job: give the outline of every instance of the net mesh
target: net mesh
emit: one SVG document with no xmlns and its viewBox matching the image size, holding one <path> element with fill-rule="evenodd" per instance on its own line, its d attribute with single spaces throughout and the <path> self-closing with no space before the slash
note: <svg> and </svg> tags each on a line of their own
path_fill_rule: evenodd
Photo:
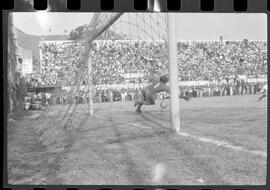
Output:
<svg viewBox="0 0 270 190">
<path fill-rule="evenodd" d="M 91 54 L 90 58 L 92 67 L 91 80 L 95 90 L 93 93 L 93 99 L 99 102 L 107 101 L 112 102 L 116 100 L 126 101 L 135 99 L 131 94 L 137 94 L 139 89 L 158 79 L 161 75 L 168 74 L 168 55 L 167 32 L 167 15 L 164 13 L 127 13 L 123 14 L 119 13 L 96 13 L 93 17 L 88 29 L 94 31 L 91 39 L 92 45 Z"/>
<path fill-rule="evenodd" d="M 40 43 L 41 61 L 41 69 L 40 78 L 43 83 L 47 85 L 53 85 L 56 83 L 60 83 L 64 86 L 70 87 L 67 94 L 70 98 L 70 101 L 66 100 L 67 103 L 75 103 L 72 99 L 76 96 L 80 96 L 81 92 L 88 94 L 96 101 L 100 101 L 100 93 L 117 92 L 119 96 L 124 91 L 132 92 L 149 84 L 155 77 L 155 79 L 161 75 L 168 72 L 167 32 L 166 25 L 167 19 L 166 14 L 162 13 L 95 13 L 92 17 L 90 23 L 83 28 L 83 32 L 73 40 L 63 41 L 44 41 Z"/>
<path fill-rule="evenodd" d="M 97 13 L 92 16 L 92 20 L 83 33 L 75 40 L 64 42 L 42 42 L 40 47 L 41 51 L 41 66 L 43 70 L 41 81 L 49 81 L 53 84 L 60 80 L 69 85 L 74 85 L 88 80 L 89 75 L 88 64 L 89 58 L 91 58 L 93 69 L 93 83 L 98 84 L 117 83 L 124 78 L 122 75 L 125 73 L 137 73 L 137 76 L 146 76 L 152 73 L 160 73 L 161 69 L 165 71 L 167 63 L 166 25 L 166 15 L 161 13 L 101 13 Z M 104 66 L 109 63 L 118 65 L 117 69 L 112 69 L 112 72 L 106 73 L 107 77 L 105 79 L 97 73 Z M 59 62 L 60 67 L 52 70 L 48 73 L 47 67 L 48 59 Z M 157 64 L 162 68 L 156 69 Z M 50 77 L 50 81 L 45 79 Z M 47 52 L 45 56 L 43 52 Z M 123 62 L 127 63 L 126 66 Z"/>
<path fill-rule="evenodd" d="M 122 84 L 124 86 L 132 82 L 131 86 L 137 86 L 146 85 L 154 76 L 161 75 L 168 72 L 167 65 L 168 65 L 167 38 L 167 18 L 165 13 L 127 13 L 118 15 L 119 18 L 112 23 L 111 21 L 117 17 L 112 13 L 99 13 L 93 17 L 90 28 L 96 28 L 97 31 L 103 31 L 100 35 L 93 39 L 93 54 L 92 58 L 93 62 L 93 80 L 95 85 L 105 85 Z M 113 65 L 114 68 L 109 69 L 112 66 L 108 66 L 108 69 L 104 70 L 100 65 L 107 67 L 107 65 Z"/>
</svg>

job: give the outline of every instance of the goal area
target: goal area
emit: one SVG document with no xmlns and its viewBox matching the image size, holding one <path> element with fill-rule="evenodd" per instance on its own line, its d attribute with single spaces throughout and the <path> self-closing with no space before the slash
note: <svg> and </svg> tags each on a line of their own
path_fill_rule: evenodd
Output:
<svg viewBox="0 0 270 190">
<path fill-rule="evenodd" d="M 91 46 L 91 56 L 88 57 L 88 74 L 92 76 L 89 80 L 89 85 L 92 86 L 98 82 L 98 79 L 95 79 L 95 73 L 93 73 L 93 68 L 97 64 L 104 64 L 102 63 L 96 63 L 101 61 L 109 63 L 112 62 L 121 62 L 124 55 L 131 55 L 123 60 L 128 64 L 126 68 L 121 68 L 118 74 L 122 76 L 126 74 L 135 75 L 142 75 L 146 86 L 151 78 L 151 77 L 169 73 L 170 79 L 170 100 L 171 104 L 170 108 L 171 114 L 171 121 L 172 129 L 180 133 L 180 121 L 179 98 L 178 76 L 177 53 L 177 47 L 175 13 L 158 13 L 155 12 L 151 13 L 95 13 L 92 18 L 87 30 L 81 38 L 85 42 L 87 46 Z M 111 74 L 106 82 L 111 84 L 116 83 L 113 72 Z M 116 60 L 111 59 L 110 53 L 119 58 L 119 60 L 115 59 Z M 133 53 L 129 53 L 132 48 Z M 144 64 L 143 68 L 139 67 Z M 116 67 L 118 64 L 114 63 Z"/>
<path fill-rule="evenodd" d="M 41 57 L 41 68 L 43 64 L 45 74 L 41 76 L 42 81 L 56 81 L 61 81 L 62 85 L 72 87 L 70 93 L 75 94 L 80 93 L 81 86 L 84 86 L 84 93 L 86 89 L 89 99 L 89 112 L 92 116 L 94 113 L 93 103 L 97 92 L 115 89 L 117 91 L 134 90 L 138 91 L 151 83 L 155 79 L 159 78 L 163 75 L 169 75 L 170 79 L 170 103 L 171 121 L 172 129 L 179 132 L 180 128 L 178 72 L 176 30 L 175 17 L 174 13 L 94 13 L 89 16 L 89 24 L 84 26 L 82 31 L 76 38 L 66 41 L 57 42 L 55 41 L 50 42 L 46 41 L 41 42 L 39 51 L 47 53 Z M 51 65 L 51 71 L 48 73 L 48 61 Z M 52 66 L 56 64 L 59 68 Z"/>
</svg>

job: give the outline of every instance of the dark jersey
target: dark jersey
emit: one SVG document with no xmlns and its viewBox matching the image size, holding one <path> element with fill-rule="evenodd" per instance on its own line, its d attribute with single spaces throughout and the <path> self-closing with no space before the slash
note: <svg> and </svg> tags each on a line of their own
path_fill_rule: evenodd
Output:
<svg viewBox="0 0 270 190">
<path fill-rule="evenodd" d="M 245 70 L 243 66 L 238 66 L 236 70 L 237 71 L 237 75 L 245 75 Z"/>
<path fill-rule="evenodd" d="M 165 92 L 170 93 L 170 89 L 169 86 L 168 86 L 164 83 L 160 83 L 155 86 L 154 87 L 155 92 L 157 93 L 161 92 Z"/>
</svg>

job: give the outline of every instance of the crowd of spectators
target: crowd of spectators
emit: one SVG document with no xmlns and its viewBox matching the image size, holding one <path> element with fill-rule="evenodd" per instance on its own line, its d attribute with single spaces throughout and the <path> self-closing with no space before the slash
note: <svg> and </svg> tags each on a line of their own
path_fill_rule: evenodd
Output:
<svg viewBox="0 0 270 190">
<path fill-rule="evenodd" d="M 179 71 L 181 80 L 203 80 L 222 79 L 227 77 L 236 75 L 236 66 L 239 62 L 240 58 L 244 60 L 244 69 L 248 77 L 255 78 L 259 76 L 267 73 L 267 43 L 260 41 L 249 41 L 245 40 L 243 41 L 228 41 L 224 44 L 218 41 L 214 42 L 204 42 L 182 43 L 178 43 L 178 51 Z"/>
<path fill-rule="evenodd" d="M 236 66 L 240 58 L 244 60 L 244 68 L 248 77 L 258 77 L 259 75 L 267 73 L 267 42 L 263 41 L 250 41 L 245 40 L 241 41 L 226 41 L 224 44 L 219 41 L 211 41 L 201 42 L 197 41 L 183 42 L 178 42 L 178 53 L 179 75 L 179 80 L 184 81 L 188 81 L 221 79 L 230 76 L 236 76 Z M 93 83 L 96 85 L 103 84 L 116 84 L 125 83 L 124 73 L 143 73 L 144 77 L 134 80 L 134 82 L 143 82 L 147 81 L 148 75 L 155 74 L 161 75 L 168 72 L 168 65 L 167 44 L 163 41 L 130 41 L 126 40 L 120 41 L 103 40 L 94 42 L 91 54 Z M 43 42 L 40 46 L 42 54 L 41 61 L 41 72 L 38 78 L 44 83 L 53 84 L 60 80 L 64 81 L 65 85 L 70 85 L 74 79 L 78 65 L 78 58 L 81 54 L 79 45 L 65 42 Z M 82 71 L 87 71 L 87 68 Z"/>
<path fill-rule="evenodd" d="M 179 81 L 197 81 L 202 80 L 211 81 L 209 85 L 181 86 L 180 90 L 182 94 L 190 93 L 196 97 L 224 95 L 239 95 L 240 84 L 233 80 L 236 75 L 236 67 L 240 59 L 244 60 L 244 69 L 248 78 L 257 78 L 261 75 L 267 75 L 267 42 L 263 41 L 244 41 L 226 41 L 225 43 L 218 41 L 191 41 L 185 42 L 181 41 L 177 42 L 178 56 Z M 90 54 L 92 69 L 92 82 L 96 86 L 94 102 L 121 101 L 135 100 L 140 88 L 123 88 L 120 84 L 126 83 L 127 79 L 124 74 L 129 73 L 135 74 L 137 73 L 142 74 L 140 78 L 128 79 L 128 82 L 139 84 L 145 84 L 149 82 L 149 77 L 154 74 L 159 76 L 168 73 L 168 59 L 167 44 L 163 41 L 148 41 L 122 40 L 114 41 L 106 40 L 102 41 L 94 41 Z M 36 78 L 30 82 L 35 86 L 38 84 L 51 86 L 61 81 L 62 86 L 77 86 L 78 76 L 87 81 L 89 76 L 87 67 L 85 64 L 82 70 L 78 69 L 82 66 L 80 59 L 84 52 L 84 46 L 66 41 L 44 41 L 40 43 L 41 61 L 41 71 L 32 78 Z M 58 103 L 85 103 L 89 102 L 89 92 L 81 90 L 70 93 L 64 93 Z M 256 93 L 262 84 L 256 83 L 248 83 L 245 88 L 245 94 L 252 94 Z M 101 84 L 110 86 L 112 83 L 117 87 L 102 89 L 98 88 Z M 46 94 L 43 95 L 46 105 Z M 214 83 L 213 81 L 219 81 Z"/>
<path fill-rule="evenodd" d="M 64 81 L 64 85 L 70 85 L 74 82 L 77 75 L 76 74 L 78 70 L 79 60 L 80 56 L 82 56 L 82 49 L 83 47 L 76 43 L 72 43 L 69 41 L 57 41 L 53 42 L 49 41 L 50 42 L 41 42 L 40 45 L 41 59 L 40 64 L 41 68 L 40 72 L 36 75 L 37 80 L 43 85 L 54 85 L 60 81 Z"/>
<path fill-rule="evenodd" d="M 51 104 L 53 104 L 51 98 L 52 98 L 51 93 L 45 92 L 26 92 L 25 96 L 24 97 L 24 108 L 25 110 L 34 109 L 41 109 L 41 106 L 47 106 Z"/>
<path fill-rule="evenodd" d="M 124 73 L 142 73 L 145 75 L 137 82 L 142 82 L 146 81 L 148 76 L 152 74 L 162 74 L 167 73 L 167 51 L 164 42 L 160 41 L 100 41 L 94 46 L 93 59 L 93 75 L 95 84 L 110 84 L 115 83 L 117 84 L 126 82 L 123 76 Z"/>
</svg>

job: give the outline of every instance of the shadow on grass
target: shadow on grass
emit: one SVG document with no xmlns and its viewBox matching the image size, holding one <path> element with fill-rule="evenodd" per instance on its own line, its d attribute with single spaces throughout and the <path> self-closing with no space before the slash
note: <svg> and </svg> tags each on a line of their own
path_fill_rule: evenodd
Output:
<svg viewBox="0 0 270 190">
<path fill-rule="evenodd" d="M 204 161 L 202 165 L 202 160 L 197 156 L 195 151 L 190 149 L 189 145 L 187 142 L 181 143 L 181 142 L 174 139 L 170 139 L 168 134 L 167 136 L 163 136 L 163 140 L 168 143 L 171 147 L 178 151 L 182 156 L 183 161 L 182 162 L 189 166 L 190 169 L 194 171 L 194 173 L 204 176 L 205 176 L 209 179 L 208 183 L 213 184 L 231 184 L 227 181 L 223 180 L 222 175 L 221 177 L 218 173 L 217 175 L 216 169 L 212 167 L 210 162 Z M 174 136 L 175 134 L 164 122 L 169 122 L 169 121 L 163 118 L 158 117 L 154 114 L 149 112 L 145 112 L 142 116 L 144 119 L 152 123 L 157 127 L 164 130 L 164 131 L 168 131 L 171 136 Z M 165 120 L 165 121 L 160 123 L 160 120 Z"/>
<path fill-rule="evenodd" d="M 117 123 L 115 123 L 113 118 L 110 116 L 111 125 L 113 129 L 114 135 L 115 135 L 117 139 L 115 142 L 119 143 L 123 153 L 123 163 L 127 164 L 126 171 L 125 171 L 131 184 L 145 184 L 145 182 L 144 178 L 141 173 L 142 172 L 137 171 L 135 162 L 133 160 L 132 156 L 129 151 L 129 149 L 125 144 L 123 141 L 123 138 L 121 133 L 117 127 Z M 113 143 L 112 141 L 111 143 Z"/>
</svg>

